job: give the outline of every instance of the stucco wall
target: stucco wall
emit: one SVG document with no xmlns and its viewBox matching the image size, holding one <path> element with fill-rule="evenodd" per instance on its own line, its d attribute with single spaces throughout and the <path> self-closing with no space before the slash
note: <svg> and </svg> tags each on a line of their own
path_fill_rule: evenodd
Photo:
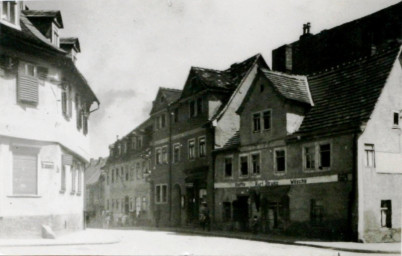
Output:
<svg viewBox="0 0 402 256">
<path fill-rule="evenodd" d="M 359 192 L 359 238 L 367 242 L 400 241 L 402 197 L 402 149 L 401 124 L 398 128 L 393 126 L 393 115 L 394 111 L 400 112 L 402 109 L 402 71 L 400 62 L 396 60 L 395 64 L 369 121 L 363 133 L 358 140 L 358 150 Z M 381 200 L 392 200 L 392 228 L 381 227 Z M 375 149 L 375 167 L 366 167 L 366 161 L 365 144 L 373 144 Z"/>
</svg>

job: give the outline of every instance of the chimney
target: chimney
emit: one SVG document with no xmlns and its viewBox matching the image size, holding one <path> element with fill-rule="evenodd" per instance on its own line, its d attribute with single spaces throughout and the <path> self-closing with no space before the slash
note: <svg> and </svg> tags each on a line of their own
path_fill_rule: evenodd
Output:
<svg viewBox="0 0 402 256">
<path fill-rule="evenodd" d="M 311 32 L 310 34 L 311 23 L 309 22 L 305 23 L 307 24 L 303 24 L 303 33 L 300 37 L 300 39 L 301 39 L 312 36 Z"/>
</svg>

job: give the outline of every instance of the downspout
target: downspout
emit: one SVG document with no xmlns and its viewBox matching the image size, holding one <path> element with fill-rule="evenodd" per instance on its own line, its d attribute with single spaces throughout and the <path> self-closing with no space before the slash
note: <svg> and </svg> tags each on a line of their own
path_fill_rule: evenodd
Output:
<svg viewBox="0 0 402 256">
<path fill-rule="evenodd" d="M 168 150 L 167 148 L 168 154 L 168 163 L 169 167 L 168 174 L 168 190 L 169 210 L 169 223 L 171 227 L 172 225 L 172 151 L 172 144 L 171 146 L 172 140 L 172 116 L 174 119 L 174 113 L 172 112 L 170 112 L 170 105 L 168 105 L 169 121 L 169 137 Z"/>
</svg>

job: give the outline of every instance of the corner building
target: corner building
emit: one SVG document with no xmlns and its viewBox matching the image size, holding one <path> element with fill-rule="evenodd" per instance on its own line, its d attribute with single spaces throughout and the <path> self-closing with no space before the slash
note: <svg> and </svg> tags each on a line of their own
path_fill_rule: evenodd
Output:
<svg viewBox="0 0 402 256">
<path fill-rule="evenodd" d="M 83 229 L 83 191 L 83 174 L 85 165 L 89 159 L 88 118 L 99 102 L 83 76 L 75 66 L 76 55 L 80 50 L 78 39 L 64 41 L 60 37 L 63 21 L 60 11 L 28 10 L 22 1 L 2 1 L 0 5 L 0 29 L 1 33 L 0 44 L 0 178 L 0 237 L 33 237 L 41 235 L 41 227 L 47 224 L 56 234 Z"/>
<path fill-rule="evenodd" d="M 241 122 L 240 129 L 223 148 L 215 150 L 215 218 L 217 225 L 224 229 L 249 230 L 253 215 L 259 218 L 261 232 L 339 239 L 361 240 L 365 242 L 381 242 L 400 241 L 401 219 L 401 191 L 402 177 L 399 163 L 402 153 L 397 147 L 400 142 L 401 66 L 400 47 L 396 47 L 311 76 L 296 76 L 260 68 L 258 74 L 238 110 Z"/>
</svg>

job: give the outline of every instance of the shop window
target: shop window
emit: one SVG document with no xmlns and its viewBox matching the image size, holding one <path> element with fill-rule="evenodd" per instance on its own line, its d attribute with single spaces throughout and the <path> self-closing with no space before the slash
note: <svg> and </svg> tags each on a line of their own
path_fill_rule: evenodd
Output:
<svg viewBox="0 0 402 256">
<path fill-rule="evenodd" d="M 323 221 L 323 204 L 321 200 L 319 200 L 311 199 L 311 213 L 310 211 L 311 217 L 311 221 L 312 225 L 321 225 Z"/>
<path fill-rule="evenodd" d="M 304 166 L 306 170 L 314 170 L 315 168 L 315 146 L 313 145 L 309 146 L 304 147 L 304 158 L 305 162 Z"/>
<path fill-rule="evenodd" d="M 278 172 L 285 172 L 286 170 L 286 157 L 285 150 L 283 149 L 278 149 L 274 151 L 275 155 L 275 171 Z"/>
<path fill-rule="evenodd" d="M 392 209 L 391 200 L 381 200 L 381 227 L 392 228 Z"/>
<path fill-rule="evenodd" d="M 36 195 L 38 192 L 38 188 L 37 184 L 38 180 L 38 159 L 37 151 L 33 149 L 27 149 L 13 151 L 13 195 Z"/>
<path fill-rule="evenodd" d="M 330 144 L 322 144 L 319 146 L 320 150 L 320 169 L 327 168 L 331 167 L 330 166 L 331 158 L 331 149 Z"/>
<path fill-rule="evenodd" d="M 271 129 L 271 112 L 270 110 L 268 111 L 264 111 L 263 114 L 263 120 L 264 130 L 268 130 Z"/>
<path fill-rule="evenodd" d="M 222 214 L 223 214 L 222 219 L 224 222 L 230 221 L 231 219 L 231 214 L 232 210 L 231 203 L 229 202 L 223 202 L 222 205 L 223 205 Z"/>
<path fill-rule="evenodd" d="M 224 165 L 225 174 L 224 172 L 225 177 L 231 177 L 232 175 L 232 157 L 229 157 L 225 158 L 225 167 Z"/>
<path fill-rule="evenodd" d="M 240 156 L 240 175 L 243 176 L 247 176 L 248 174 L 248 156 Z"/>
<path fill-rule="evenodd" d="M 254 113 L 253 116 L 253 132 L 260 132 L 261 128 L 261 126 L 260 113 Z"/>
<path fill-rule="evenodd" d="M 252 173 L 255 174 L 259 174 L 260 172 L 260 154 L 258 153 L 256 153 L 251 155 L 252 167 Z"/>
<path fill-rule="evenodd" d="M 191 140 L 189 140 L 188 143 L 188 158 L 190 159 L 194 159 L 195 157 L 195 140 L 193 139 Z"/>
<path fill-rule="evenodd" d="M 175 144 L 173 147 L 173 161 L 174 163 L 178 163 L 180 160 L 180 144 Z"/>
<path fill-rule="evenodd" d="M 374 145 L 372 144 L 365 144 L 365 163 L 366 167 L 375 167 L 375 154 Z"/>
<path fill-rule="evenodd" d="M 206 141 L 205 137 L 201 137 L 200 139 L 199 137 L 199 156 L 202 157 L 206 156 Z"/>
</svg>

